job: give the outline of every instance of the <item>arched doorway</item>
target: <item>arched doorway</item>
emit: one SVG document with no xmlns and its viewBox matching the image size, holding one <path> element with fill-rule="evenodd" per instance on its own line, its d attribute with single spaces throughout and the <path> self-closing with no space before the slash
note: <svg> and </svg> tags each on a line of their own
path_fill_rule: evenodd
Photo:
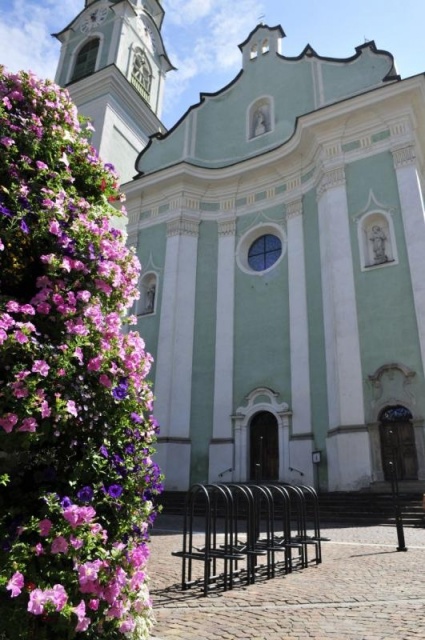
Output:
<svg viewBox="0 0 425 640">
<path fill-rule="evenodd" d="M 382 463 L 385 480 L 390 481 L 392 477 L 392 463 L 395 464 L 397 476 L 398 480 L 418 480 L 418 469 L 414 431 L 412 423 L 412 416 L 409 410 L 400 405 L 385 407 L 381 413 L 379 418 L 380 422 L 380 432 Z"/>
<path fill-rule="evenodd" d="M 250 479 L 255 481 L 278 480 L 279 470 L 278 422 L 275 416 L 271 413 L 267 411 L 262 411 L 255 414 L 250 421 Z"/>
</svg>

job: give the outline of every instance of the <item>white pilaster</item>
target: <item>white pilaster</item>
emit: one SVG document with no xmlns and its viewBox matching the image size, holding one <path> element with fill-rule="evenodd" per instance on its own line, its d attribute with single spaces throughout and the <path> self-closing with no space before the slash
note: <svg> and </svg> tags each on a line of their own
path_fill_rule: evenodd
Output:
<svg viewBox="0 0 425 640">
<path fill-rule="evenodd" d="M 155 414 L 161 428 L 159 441 L 167 488 L 186 489 L 189 484 L 190 464 L 179 464 L 178 445 L 185 449 L 184 458 L 191 454 L 188 450 L 190 431 L 192 367 L 198 232 L 199 221 L 189 216 L 181 215 L 168 223 L 164 279 L 161 303 L 161 311 L 154 391 L 156 397 L 155 406 Z"/>
<path fill-rule="evenodd" d="M 363 391 L 355 289 L 349 226 L 349 221 L 344 169 L 341 167 L 327 172 L 323 176 L 318 189 L 318 205 L 322 282 L 323 305 L 325 336 L 329 424 L 330 428 L 346 425 L 359 425 L 364 423 Z"/>
<path fill-rule="evenodd" d="M 414 147 L 409 145 L 393 151 L 393 156 L 397 179 L 406 243 L 418 330 L 423 368 L 425 369 L 425 255 L 424 249 L 425 245 L 425 217 L 424 206 L 418 172 Z"/>
<path fill-rule="evenodd" d="M 302 211 L 302 201 L 299 199 L 287 204 L 286 211 L 288 242 L 288 269 L 289 291 L 290 341 L 291 374 L 292 414 L 292 431 L 294 435 L 311 432 L 310 387 L 309 348 L 308 320 L 306 290 L 304 245 Z"/>
<path fill-rule="evenodd" d="M 234 288 L 235 242 L 236 224 L 234 219 L 219 221 L 218 226 L 218 260 L 217 283 L 216 326 L 215 353 L 214 402 L 213 417 L 213 437 L 210 445 L 209 466 L 209 478 L 211 482 L 231 477 L 228 470 L 233 468 L 233 447 L 232 424 L 231 416 L 233 411 L 233 369 L 234 355 L 233 351 L 234 321 Z M 225 476 L 221 476 L 222 472 L 227 472 Z"/>
</svg>

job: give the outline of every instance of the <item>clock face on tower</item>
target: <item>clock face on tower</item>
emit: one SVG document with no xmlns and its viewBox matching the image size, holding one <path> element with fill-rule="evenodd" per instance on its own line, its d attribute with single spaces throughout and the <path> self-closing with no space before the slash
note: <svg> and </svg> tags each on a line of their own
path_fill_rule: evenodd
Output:
<svg viewBox="0 0 425 640">
<path fill-rule="evenodd" d="M 108 6 L 104 5 L 93 9 L 86 14 L 81 24 L 80 29 L 84 34 L 88 34 L 105 20 L 108 12 Z"/>
</svg>

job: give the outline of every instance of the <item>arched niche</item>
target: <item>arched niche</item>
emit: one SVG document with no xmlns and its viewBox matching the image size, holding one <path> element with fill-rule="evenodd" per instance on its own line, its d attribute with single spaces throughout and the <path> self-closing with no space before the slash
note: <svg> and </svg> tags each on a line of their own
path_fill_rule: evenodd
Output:
<svg viewBox="0 0 425 640">
<path fill-rule="evenodd" d="M 140 316 L 151 315 L 155 314 L 157 301 L 158 279 L 157 274 L 153 272 L 145 273 L 140 282 L 140 297 L 137 303 L 137 315 Z"/>
<path fill-rule="evenodd" d="M 358 235 L 361 266 L 362 270 L 367 270 L 374 267 L 381 267 L 387 265 L 398 263 L 394 230 L 391 216 L 387 212 L 381 211 L 367 212 L 359 221 L 358 228 Z"/>
<path fill-rule="evenodd" d="M 252 103 L 248 110 L 248 139 L 255 139 L 271 131 L 273 127 L 273 103 L 271 97 L 265 96 Z"/>
</svg>

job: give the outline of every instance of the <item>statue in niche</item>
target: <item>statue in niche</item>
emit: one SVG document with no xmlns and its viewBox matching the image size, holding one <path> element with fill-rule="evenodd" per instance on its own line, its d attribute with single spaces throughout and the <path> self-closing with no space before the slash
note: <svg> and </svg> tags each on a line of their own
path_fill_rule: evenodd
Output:
<svg viewBox="0 0 425 640">
<path fill-rule="evenodd" d="M 149 313 L 153 313 L 154 309 L 155 297 L 156 289 L 155 284 L 153 284 L 147 289 L 146 294 L 146 298 L 145 309 L 144 313 L 148 314 Z"/>
<path fill-rule="evenodd" d="M 372 248 L 374 256 L 374 264 L 380 264 L 388 261 L 388 258 L 385 252 L 385 245 L 387 238 L 382 227 L 378 225 L 373 225 L 370 240 L 372 244 Z"/>
<path fill-rule="evenodd" d="M 254 117 L 254 137 L 258 136 L 266 132 L 267 130 L 266 116 L 263 107 L 256 110 Z"/>
</svg>

